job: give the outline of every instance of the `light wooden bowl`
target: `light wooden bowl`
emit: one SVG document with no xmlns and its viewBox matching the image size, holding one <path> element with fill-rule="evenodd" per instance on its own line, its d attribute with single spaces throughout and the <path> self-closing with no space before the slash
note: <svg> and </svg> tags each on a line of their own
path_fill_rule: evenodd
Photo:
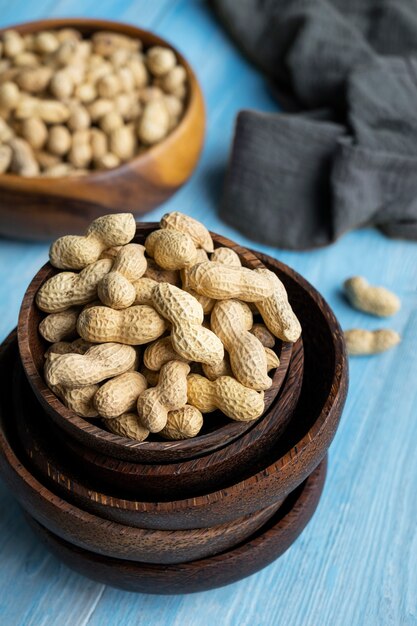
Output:
<svg viewBox="0 0 417 626">
<path fill-rule="evenodd" d="M 256 422 L 235 422 L 226 417 L 219 411 L 206 417 L 203 432 L 193 439 L 178 441 L 152 441 L 136 442 L 113 434 L 100 427 L 100 421 L 94 420 L 90 422 L 80 417 L 65 407 L 46 385 L 43 378 L 44 353 L 47 345 L 38 332 L 39 321 L 45 316 L 35 305 L 35 297 L 40 285 L 57 272 L 48 262 L 35 276 L 28 288 L 23 300 L 19 317 L 18 330 L 19 348 L 23 365 L 30 384 L 43 408 L 57 426 L 73 440 L 89 451 L 104 455 L 111 458 L 138 463 L 170 463 L 199 457 L 224 447 L 244 435 L 247 431 L 252 430 Z M 273 374 L 273 384 L 265 393 L 265 419 L 268 419 L 268 411 L 284 383 L 290 363 L 293 347 L 290 343 L 276 341 L 276 351 L 282 361 Z M 253 253 L 229 240 L 212 232 L 215 247 L 226 246 L 234 250 L 240 257 L 243 265 L 251 268 L 264 267 Z M 156 223 L 138 224 L 135 242 L 143 243 L 149 233 L 157 227 Z M 268 425 L 275 429 L 280 426 L 279 415 Z M 297 370 L 299 386 L 301 385 L 302 367 Z M 264 427 L 269 428 L 265 422 Z"/>
<path fill-rule="evenodd" d="M 41 30 L 74 27 L 87 36 L 98 30 L 109 30 L 142 39 L 145 48 L 155 45 L 167 46 L 173 49 L 178 59 L 187 71 L 189 91 L 185 113 L 179 125 L 160 143 L 150 148 L 127 163 L 112 170 L 94 173 L 75 179 L 70 177 L 52 178 L 28 178 L 11 174 L 0 174 L 0 235 L 33 240 L 50 239 L 69 233 L 82 234 L 93 219 L 105 213 L 130 211 L 139 216 L 159 205 L 172 195 L 191 175 L 196 165 L 203 145 L 205 120 L 203 96 L 195 74 L 186 60 L 171 44 L 154 34 L 131 25 L 102 20 L 69 18 L 45 20 L 20 24 L 12 27 L 22 34 L 33 33 Z"/>
</svg>

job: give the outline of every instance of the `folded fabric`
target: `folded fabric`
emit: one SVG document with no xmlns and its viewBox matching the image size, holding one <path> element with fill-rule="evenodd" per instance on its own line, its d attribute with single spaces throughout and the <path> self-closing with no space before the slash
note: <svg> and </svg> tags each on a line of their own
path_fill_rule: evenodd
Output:
<svg viewBox="0 0 417 626">
<path fill-rule="evenodd" d="M 302 249 L 329 244 L 347 231 L 363 225 L 376 225 L 389 236 L 417 239 L 417 5 L 414 0 L 258 0 L 211 0 L 221 20 L 242 48 L 274 82 L 279 93 L 284 93 L 287 113 L 265 114 L 254 111 L 242 111 L 238 116 L 228 172 L 220 212 L 225 220 L 258 241 L 287 248 Z"/>
</svg>

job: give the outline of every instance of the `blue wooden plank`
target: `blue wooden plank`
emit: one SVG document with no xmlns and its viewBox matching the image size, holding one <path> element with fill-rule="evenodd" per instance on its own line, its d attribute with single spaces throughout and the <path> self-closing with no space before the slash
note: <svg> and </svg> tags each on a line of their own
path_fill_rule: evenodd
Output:
<svg viewBox="0 0 417 626">
<path fill-rule="evenodd" d="M 417 625 L 417 500 L 415 496 L 417 461 L 414 444 L 417 439 L 416 385 L 417 359 L 417 244 L 388 240 L 375 231 L 367 229 L 352 233 L 324 250 L 300 253 L 259 246 L 264 251 L 287 262 L 319 288 L 334 309 L 344 327 L 378 328 L 388 323 L 403 335 L 403 343 L 392 352 L 376 357 L 351 359 L 351 388 L 342 423 L 332 447 L 329 474 L 324 494 L 315 518 L 293 547 L 279 560 L 260 573 L 226 588 L 189 596 L 155 597 L 126 593 L 89 582 L 66 569 L 45 551 L 27 528 L 11 494 L 2 486 L 0 492 L 0 623 L 10 625 L 71 625 L 134 624 L 204 626 L 219 623 L 226 625 L 292 626 Z M 195 67 L 206 97 L 208 118 L 206 147 L 194 176 L 172 199 L 146 217 L 152 221 L 168 210 L 179 209 L 204 221 L 207 226 L 246 245 L 256 245 L 220 221 L 216 211 L 236 112 L 251 107 L 270 112 L 278 108 L 263 78 L 238 54 L 202 1 L 193 0 L 121 2 L 106 0 L 100 3 L 100 17 L 123 20 L 152 28 L 179 47 Z M 47 257 L 47 245 L 0 241 L 0 339 L 15 325 L 21 298 L 31 277 Z M 352 310 L 341 295 L 340 285 L 347 276 L 358 273 L 394 289 L 403 301 L 402 311 L 390 321 L 381 321 Z M 67 15 L 97 16 L 97 6 L 92 0 L 27 3 L 20 0 L 11 3 L 0 1 L 1 24 L 48 16 Z"/>
<path fill-rule="evenodd" d="M 43 547 L 28 528 L 21 512 L 11 494 L 1 484 L 0 489 L 1 513 L 0 517 L 1 539 L 0 543 L 1 563 L 0 577 L 1 581 L 0 608 L 0 623 L 10 625 L 40 626 L 44 624 L 81 624 L 86 622 L 104 588 L 75 574 L 57 562 Z M 56 618 L 65 616 L 65 621 L 59 622 Z"/>
</svg>

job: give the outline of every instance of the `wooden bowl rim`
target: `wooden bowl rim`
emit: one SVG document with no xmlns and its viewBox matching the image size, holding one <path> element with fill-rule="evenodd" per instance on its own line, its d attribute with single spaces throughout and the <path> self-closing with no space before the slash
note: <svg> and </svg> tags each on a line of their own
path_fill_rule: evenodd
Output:
<svg viewBox="0 0 417 626">
<path fill-rule="evenodd" d="M 29 332 L 24 332 L 28 324 L 28 316 L 32 307 L 36 307 L 35 300 L 36 293 L 41 284 L 48 278 L 48 273 L 57 270 L 46 262 L 35 275 L 28 287 L 23 298 L 18 321 L 18 344 L 24 370 L 32 388 L 59 418 L 75 433 L 75 429 L 81 430 L 97 447 L 97 452 L 107 453 L 103 446 L 111 446 L 115 455 L 131 450 L 133 456 L 136 452 L 143 457 L 135 456 L 127 460 L 146 464 L 151 457 L 155 456 L 154 462 L 175 462 L 181 460 L 168 453 L 172 451 L 182 453 L 181 459 L 195 458 L 191 456 L 195 448 L 205 444 L 207 449 L 198 452 L 197 456 L 202 456 L 215 449 L 221 449 L 253 428 L 267 414 L 284 385 L 293 351 L 293 344 L 289 342 L 281 342 L 280 356 L 282 363 L 275 371 L 272 378 L 273 382 L 282 379 L 273 396 L 269 399 L 261 417 L 250 422 L 237 422 L 232 420 L 214 431 L 185 440 L 155 442 L 151 441 L 137 442 L 111 433 L 69 410 L 50 390 L 37 369 L 32 353 Z M 216 233 L 211 232 L 214 242 L 231 248 L 247 261 L 250 260 L 254 266 L 263 266 L 257 256 L 251 251 Z M 160 225 L 156 222 L 137 222 L 136 238 L 139 234 L 145 236 Z M 221 433 L 226 442 L 216 448 L 213 448 Z M 162 454 L 160 458 L 155 458 L 158 453 Z M 269 389 L 265 391 L 267 398 Z"/>
<path fill-rule="evenodd" d="M 70 27 L 78 28 L 85 27 L 90 27 L 93 31 L 105 29 L 119 33 L 126 34 L 126 29 L 130 32 L 132 37 L 139 37 L 144 42 L 152 37 L 155 41 L 153 45 L 160 45 L 172 49 L 180 63 L 186 68 L 189 92 L 186 102 L 186 107 L 179 123 L 161 142 L 149 147 L 142 153 L 135 156 L 129 161 L 109 170 L 95 171 L 78 177 L 62 176 L 57 177 L 43 176 L 25 177 L 17 174 L 7 173 L 0 174 L 0 184 L 14 186 L 18 185 L 24 190 L 33 189 L 33 185 L 40 181 L 44 181 L 58 183 L 68 179 L 88 181 L 92 180 L 99 184 L 105 177 L 108 181 L 109 176 L 117 176 L 129 173 L 132 166 L 146 164 L 152 160 L 157 160 L 161 152 L 165 152 L 171 148 L 171 144 L 176 141 L 184 126 L 189 123 L 192 109 L 196 104 L 197 94 L 201 89 L 195 73 L 190 64 L 174 45 L 165 39 L 151 31 L 139 28 L 134 25 L 123 22 L 90 18 L 52 18 L 23 22 L 0 28 L 0 35 L 6 31 L 12 29 L 24 34 L 50 29 Z"/>
</svg>

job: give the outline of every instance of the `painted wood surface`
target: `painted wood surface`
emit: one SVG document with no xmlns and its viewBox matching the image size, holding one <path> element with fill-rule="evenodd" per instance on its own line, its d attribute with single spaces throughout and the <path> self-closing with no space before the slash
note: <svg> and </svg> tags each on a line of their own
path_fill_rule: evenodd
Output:
<svg viewBox="0 0 417 626">
<path fill-rule="evenodd" d="M 257 247 L 297 269 L 321 291 L 334 309 L 343 327 L 381 328 L 386 323 L 351 310 L 341 295 L 340 286 L 345 277 L 359 273 L 396 291 L 403 301 L 402 311 L 388 323 L 403 335 L 403 343 L 393 351 L 376 357 L 351 359 L 350 391 L 341 426 L 331 447 L 327 483 L 318 511 L 303 535 L 279 561 L 248 579 L 222 589 L 189 596 L 165 597 L 137 595 L 98 585 L 71 572 L 48 554 L 26 525 L 12 495 L 0 484 L 0 623 L 9 626 L 87 625 L 222 626 L 357 626 L 417 625 L 417 272 L 417 243 L 388 240 L 372 229 L 352 233 L 327 249 L 306 253 L 287 252 L 269 247 Z M 218 25 L 202 0 L 147 0 L 123 1 L 40 0 L 34 2 L 0 0 L 0 26 L 42 17 L 85 16 L 122 20 L 151 29 L 174 43 L 192 63 L 202 84 L 208 111 L 207 141 L 198 169 L 187 185 L 168 202 L 147 216 L 148 221 L 156 220 L 167 210 L 180 210 L 204 221 L 208 227 L 245 245 L 255 245 L 219 220 L 216 213 L 236 112 L 244 107 L 273 112 L 277 106 L 264 79 L 239 55 Z M 47 245 L 0 240 L 0 340 L 16 325 L 20 301 L 31 278 L 47 257 Z"/>
</svg>

